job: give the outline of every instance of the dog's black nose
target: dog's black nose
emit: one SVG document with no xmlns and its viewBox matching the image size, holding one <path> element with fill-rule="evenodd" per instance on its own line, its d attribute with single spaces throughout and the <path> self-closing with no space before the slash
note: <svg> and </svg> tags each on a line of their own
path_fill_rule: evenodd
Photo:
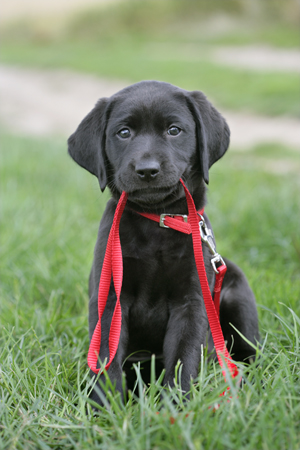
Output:
<svg viewBox="0 0 300 450">
<path fill-rule="evenodd" d="M 153 160 L 150 161 L 142 162 L 137 163 L 135 169 L 135 170 L 141 180 L 145 181 L 151 181 L 156 178 L 160 171 L 160 165 L 157 161 Z"/>
</svg>

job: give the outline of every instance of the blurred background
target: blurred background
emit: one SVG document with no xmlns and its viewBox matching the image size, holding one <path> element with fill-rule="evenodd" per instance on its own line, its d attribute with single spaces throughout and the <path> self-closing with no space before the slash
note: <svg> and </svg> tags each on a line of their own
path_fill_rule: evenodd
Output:
<svg viewBox="0 0 300 450">
<path fill-rule="evenodd" d="M 189 90 L 202 89 L 227 118 L 232 132 L 232 146 L 238 149 L 247 148 L 262 142 L 274 142 L 300 148 L 300 137 L 297 129 L 299 116 L 299 79 L 300 67 L 299 36 L 299 3 L 295 0 L 111 0 L 52 0 L 12 0 L 4 5 L 1 12 L 2 45 L 0 78 L 2 98 L 0 116 L 2 123 L 10 130 L 36 134 L 70 134 L 99 97 L 110 95 L 124 86 L 143 79 L 155 79 L 167 81 Z"/>
</svg>

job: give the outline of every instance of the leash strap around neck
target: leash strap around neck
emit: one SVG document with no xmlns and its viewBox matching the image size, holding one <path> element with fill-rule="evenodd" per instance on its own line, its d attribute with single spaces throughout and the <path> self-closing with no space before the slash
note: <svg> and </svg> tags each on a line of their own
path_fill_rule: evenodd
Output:
<svg viewBox="0 0 300 450">
<path fill-rule="evenodd" d="M 220 296 L 222 285 L 227 268 L 224 261 L 216 251 L 214 243 L 208 240 L 208 235 L 202 232 L 200 233 L 201 237 L 201 241 L 204 240 L 208 244 L 213 257 L 211 261 L 214 270 L 216 274 L 213 295 L 213 302 L 219 318 L 220 316 Z M 188 215 L 172 214 L 163 214 L 159 215 L 151 213 L 146 213 L 138 212 L 138 214 L 142 216 L 158 223 L 162 228 L 169 228 L 187 234 L 192 234 L 192 229 Z M 200 229 L 203 225 L 207 231 L 206 225 L 204 226 L 204 209 L 197 211 L 197 218 Z M 216 266 L 217 261 L 221 263 L 221 264 L 217 269 Z M 211 230 L 209 230 L 211 237 Z"/>
<path fill-rule="evenodd" d="M 97 367 L 101 343 L 101 320 L 106 304 L 112 279 L 114 284 L 117 299 L 111 323 L 109 338 L 109 359 L 104 370 L 108 369 L 116 354 L 119 342 L 121 330 L 121 311 L 120 298 L 123 275 L 123 267 L 122 254 L 119 233 L 119 226 L 121 217 L 126 204 L 128 195 L 123 191 L 117 206 L 108 240 L 100 278 L 98 297 L 98 314 L 99 318 L 91 340 L 88 355 L 88 366 L 96 374 L 103 369 Z M 187 201 L 193 244 L 195 260 L 209 323 L 219 363 L 222 369 L 223 376 L 226 382 L 226 371 L 225 367 L 227 367 L 232 377 L 237 376 L 238 370 L 232 360 L 226 347 L 217 311 L 211 295 L 206 273 L 203 256 L 201 239 L 198 216 L 192 197 L 182 180 L 180 180 L 184 189 Z M 219 298 L 221 287 L 221 283 L 219 287 L 218 298 Z"/>
</svg>

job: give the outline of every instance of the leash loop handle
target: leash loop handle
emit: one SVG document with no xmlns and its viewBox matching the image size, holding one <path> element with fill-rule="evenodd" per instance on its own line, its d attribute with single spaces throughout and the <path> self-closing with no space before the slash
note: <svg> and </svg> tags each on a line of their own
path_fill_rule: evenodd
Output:
<svg viewBox="0 0 300 450">
<path fill-rule="evenodd" d="M 128 195 L 123 192 L 117 205 L 111 229 L 109 235 L 105 255 L 101 272 L 98 295 L 98 320 L 90 344 L 87 361 L 90 368 L 96 375 L 103 369 L 97 368 L 98 359 L 100 351 L 101 341 L 101 319 L 104 312 L 107 301 L 112 279 L 112 277 L 117 299 L 111 323 L 109 338 L 109 360 L 105 367 L 107 371 L 117 351 L 120 337 L 122 316 L 121 312 L 120 297 L 123 278 L 123 267 L 122 254 L 119 233 L 119 226 L 122 214 L 125 207 Z"/>
</svg>

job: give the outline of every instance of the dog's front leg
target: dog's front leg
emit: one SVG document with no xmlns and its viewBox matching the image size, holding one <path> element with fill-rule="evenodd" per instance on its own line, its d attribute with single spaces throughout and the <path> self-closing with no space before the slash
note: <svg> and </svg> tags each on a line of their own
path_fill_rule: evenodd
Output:
<svg viewBox="0 0 300 450">
<path fill-rule="evenodd" d="M 171 309 L 171 313 L 169 319 L 163 347 L 164 360 L 166 372 L 165 377 L 165 383 L 174 387 L 175 368 L 178 360 L 182 363 L 181 381 L 181 387 L 184 392 L 190 391 L 190 385 L 191 379 L 197 378 L 201 355 L 201 345 L 205 346 L 208 323 L 207 317 L 204 310 L 204 306 L 201 306 L 201 301 L 196 302 L 187 302 L 182 306 L 178 306 Z"/>
</svg>

